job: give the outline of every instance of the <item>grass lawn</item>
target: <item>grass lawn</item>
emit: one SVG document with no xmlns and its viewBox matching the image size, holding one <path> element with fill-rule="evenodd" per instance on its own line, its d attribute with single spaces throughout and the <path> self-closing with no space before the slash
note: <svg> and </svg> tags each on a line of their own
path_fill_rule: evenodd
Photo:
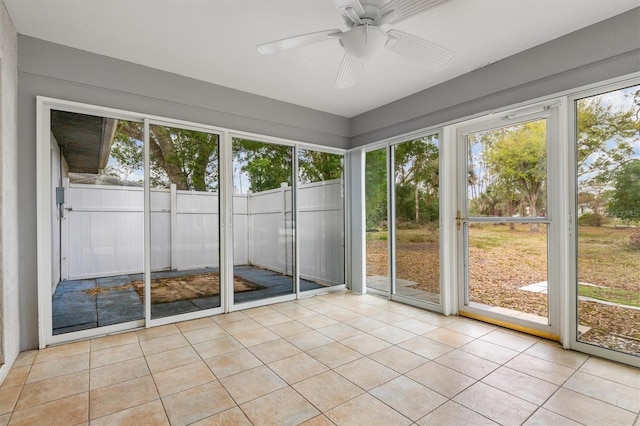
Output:
<svg viewBox="0 0 640 426">
<path fill-rule="evenodd" d="M 619 290 L 627 290 L 630 294 L 636 292 L 635 304 L 639 303 L 637 294 L 640 290 L 640 250 L 631 250 L 628 244 L 633 228 L 613 227 L 597 227 L 579 226 L 578 231 L 578 281 Z M 580 293 L 587 296 L 586 291 L 586 286 L 581 286 Z M 625 304 L 634 304 L 633 296 L 629 300 Z M 616 303 L 624 303 L 620 301 Z"/>
</svg>

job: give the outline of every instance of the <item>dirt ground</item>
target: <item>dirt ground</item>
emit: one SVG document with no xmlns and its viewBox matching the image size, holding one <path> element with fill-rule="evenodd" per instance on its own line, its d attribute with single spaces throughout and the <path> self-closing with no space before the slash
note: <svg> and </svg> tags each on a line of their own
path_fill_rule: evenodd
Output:
<svg viewBox="0 0 640 426">
<path fill-rule="evenodd" d="M 533 235 L 525 225 L 511 231 L 505 226 L 492 226 L 470 229 L 469 269 L 470 301 L 547 317 L 547 295 L 521 290 L 523 286 L 547 280 L 546 260 L 547 252 L 546 228 Z M 621 230 L 589 229 L 581 234 L 581 255 L 579 259 L 579 275 L 581 281 L 595 283 L 616 289 L 640 291 L 640 253 L 631 253 L 623 247 L 630 231 Z M 640 353 L 640 310 L 636 310 L 594 302 L 580 300 L 578 307 L 580 325 L 592 328 L 578 338 L 582 341 L 593 343 L 632 353 Z M 415 234 L 419 232 L 434 232 L 427 230 L 398 230 L 396 259 L 399 278 L 416 282 L 415 288 L 439 293 L 439 268 L 440 264 L 437 237 L 426 237 L 422 240 L 437 242 L 422 242 Z M 381 235 L 367 235 L 367 275 L 388 276 L 388 251 L 385 236 Z M 610 262 L 612 254 L 616 256 L 616 262 Z"/>
<path fill-rule="evenodd" d="M 437 243 L 425 243 L 419 242 L 415 243 L 407 242 L 409 243 L 398 242 L 396 245 L 397 277 L 403 279 L 417 283 L 413 288 L 424 290 L 432 293 L 439 294 L 440 290 L 439 275 L 440 262 L 439 261 L 439 248 Z M 379 240 L 367 242 L 367 275 L 375 275 L 384 276 L 388 275 L 387 242 Z"/>
</svg>

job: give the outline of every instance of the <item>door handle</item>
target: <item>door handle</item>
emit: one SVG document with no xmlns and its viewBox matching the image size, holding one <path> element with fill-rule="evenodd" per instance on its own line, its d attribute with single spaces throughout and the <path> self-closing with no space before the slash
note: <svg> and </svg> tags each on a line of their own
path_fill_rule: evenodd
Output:
<svg viewBox="0 0 640 426">
<path fill-rule="evenodd" d="M 468 218 L 461 217 L 461 213 L 459 209 L 457 212 L 456 218 L 456 222 L 457 230 L 460 230 L 461 228 L 462 221 L 466 221 L 467 219 Z"/>
</svg>

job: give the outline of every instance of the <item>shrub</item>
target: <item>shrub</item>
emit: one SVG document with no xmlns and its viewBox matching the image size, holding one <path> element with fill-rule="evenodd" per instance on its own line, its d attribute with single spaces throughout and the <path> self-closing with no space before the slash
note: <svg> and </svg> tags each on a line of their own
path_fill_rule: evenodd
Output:
<svg viewBox="0 0 640 426">
<path fill-rule="evenodd" d="M 629 238 L 629 244 L 630 248 L 636 250 L 640 250 L 640 228 L 636 228 L 631 234 Z"/>
<path fill-rule="evenodd" d="M 601 215 L 599 215 L 592 213 L 586 213 L 578 218 L 578 225 L 583 226 L 592 226 L 599 227 L 609 222 L 611 220 Z"/>
</svg>

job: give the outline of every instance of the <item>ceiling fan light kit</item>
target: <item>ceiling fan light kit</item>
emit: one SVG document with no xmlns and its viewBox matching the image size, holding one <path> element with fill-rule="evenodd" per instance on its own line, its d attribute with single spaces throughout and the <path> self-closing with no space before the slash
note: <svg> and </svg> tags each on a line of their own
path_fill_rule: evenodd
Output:
<svg viewBox="0 0 640 426">
<path fill-rule="evenodd" d="M 357 76 L 362 68 L 365 60 L 369 59 L 384 48 L 388 48 L 398 54 L 422 64 L 434 71 L 438 71 L 449 65 L 455 54 L 444 47 L 423 38 L 394 29 L 384 29 L 391 24 L 396 23 L 451 0 L 391 0 L 380 7 L 372 0 L 333 0 L 335 6 L 339 9 L 350 28 L 344 32 L 336 29 L 322 31 L 286 38 L 256 46 L 259 52 L 266 55 L 280 51 L 309 45 L 328 40 L 337 38 L 345 52 L 335 83 L 336 88 L 347 88 L 355 85 Z"/>
<path fill-rule="evenodd" d="M 346 53 L 358 59 L 363 60 L 367 59 L 377 52 L 385 46 L 389 38 L 386 32 L 378 27 L 366 23 L 360 26 L 355 26 L 349 30 L 343 33 L 339 40 Z"/>
</svg>

